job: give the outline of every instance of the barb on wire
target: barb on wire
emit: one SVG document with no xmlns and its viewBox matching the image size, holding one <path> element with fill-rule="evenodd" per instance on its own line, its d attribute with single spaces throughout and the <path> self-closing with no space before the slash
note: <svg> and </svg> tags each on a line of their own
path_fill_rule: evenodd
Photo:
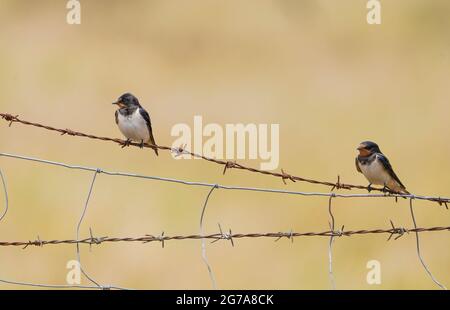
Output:
<svg viewBox="0 0 450 310">
<path fill-rule="evenodd" d="M 394 224 L 392 220 L 390 220 L 390 223 L 392 228 L 392 232 L 389 236 L 387 240 L 387 241 L 391 240 L 392 237 L 397 234 L 399 236 L 397 236 L 393 239 L 396 240 L 403 236 L 405 233 L 409 233 L 409 230 L 406 229 L 402 227 L 397 228 Z"/>
<path fill-rule="evenodd" d="M 285 237 L 289 239 L 292 243 L 294 242 L 293 229 L 292 229 L 287 233 L 280 232 L 281 236 L 276 239 L 275 238 L 275 242 L 278 242 L 281 238 Z"/>
<path fill-rule="evenodd" d="M 410 210 L 411 216 L 415 230 L 416 242 L 416 248 L 418 257 L 422 265 L 427 273 L 435 284 L 439 286 L 441 289 L 446 290 L 447 288 L 436 279 L 430 271 L 422 257 L 420 249 L 419 233 L 417 230 L 417 225 L 413 209 L 413 199 L 410 199 Z"/>
<path fill-rule="evenodd" d="M 219 237 L 212 241 L 210 242 L 213 243 L 214 243 L 221 240 L 228 240 L 230 241 L 232 246 L 234 247 L 234 243 L 232 235 L 232 232 L 230 228 L 228 233 L 227 233 L 223 231 L 221 226 L 219 222 L 218 225 L 220 233 Z"/>
<path fill-rule="evenodd" d="M 3 174 L 2 170 L 0 168 L 0 175 L 2 182 L 4 193 L 4 195 L 5 207 L 3 212 L 0 216 L 0 223 L 6 215 L 8 211 L 9 206 L 8 195 L 6 180 L 6 179 Z"/>
<path fill-rule="evenodd" d="M 210 264 L 209 263 L 206 252 L 206 247 L 205 238 L 202 237 L 201 240 L 202 258 L 207 267 L 209 275 L 210 278 L 212 283 L 213 289 L 217 289 L 217 286 L 215 278 Z M 209 201 L 209 199 L 214 190 L 218 187 L 217 184 L 211 188 L 207 195 L 201 212 L 200 221 L 200 235 L 203 236 L 204 234 L 204 224 L 203 226 L 205 212 Z"/>
<path fill-rule="evenodd" d="M 144 240 L 143 239 L 143 243 L 148 243 L 153 241 L 157 241 L 161 242 L 161 247 L 164 248 L 165 246 L 165 239 L 166 241 L 165 233 L 163 230 L 162 232 L 159 236 L 147 235 L 146 236 L 146 237 L 150 237 L 152 239 Z"/>
<path fill-rule="evenodd" d="M 158 236 L 154 237 L 155 239 L 156 240 L 161 242 L 161 247 L 164 248 L 165 246 L 165 239 L 164 235 L 165 233 L 163 230 L 162 233 Z M 146 243 L 148 242 L 143 242 Z"/>
<path fill-rule="evenodd" d="M 369 190 L 369 186 L 356 185 L 341 183 L 339 177 L 337 182 L 322 181 L 286 174 L 283 170 L 282 173 L 263 170 L 245 166 L 235 162 L 220 160 L 193 153 L 187 150 L 182 146 L 175 148 L 164 146 L 160 146 L 146 143 L 146 144 L 137 143 L 133 142 L 129 143 L 124 140 L 113 138 L 97 136 L 76 131 L 69 129 L 58 128 L 38 123 L 28 121 L 20 119 L 17 115 L 13 115 L 6 113 L 0 113 L 0 117 L 9 123 L 9 127 L 14 122 L 58 132 L 62 135 L 66 135 L 75 136 L 104 141 L 108 141 L 116 143 L 122 146 L 125 144 L 137 147 L 144 147 L 154 149 L 166 150 L 176 154 L 176 155 L 185 154 L 189 155 L 193 157 L 202 159 L 209 162 L 224 166 L 223 174 L 229 168 L 245 170 L 251 172 L 281 178 L 285 182 L 286 178 L 294 182 L 297 181 L 310 183 L 311 184 L 322 185 L 336 189 L 347 189 L 345 190 L 356 189 Z M 436 202 L 441 205 L 443 204 L 448 208 L 447 204 L 450 202 L 450 198 L 432 197 L 427 197 L 427 200 Z M 404 195 L 396 193 L 397 192 L 388 191 L 392 197 L 417 198 L 415 195 Z M 370 191 L 377 191 L 386 193 L 386 189 L 382 188 L 376 188 L 370 187 Z"/>
<path fill-rule="evenodd" d="M 91 253 L 92 248 L 92 244 L 96 244 L 97 245 L 101 244 L 106 237 L 102 237 L 98 238 L 99 237 L 94 237 L 93 232 L 91 226 L 89 229 L 90 236 L 89 249 Z M 79 236 L 77 236 L 77 241 L 79 238 Z"/>
</svg>

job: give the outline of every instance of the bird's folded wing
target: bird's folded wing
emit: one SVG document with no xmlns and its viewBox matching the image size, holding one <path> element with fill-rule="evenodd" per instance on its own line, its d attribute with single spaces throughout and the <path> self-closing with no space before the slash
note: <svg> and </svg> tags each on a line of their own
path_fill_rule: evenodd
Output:
<svg viewBox="0 0 450 310">
<path fill-rule="evenodd" d="M 355 162 L 356 168 L 359 173 L 363 173 L 362 172 L 360 168 L 358 158 L 355 158 Z"/>
<path fill-rule="evenodd" d="M 139 108 L 139 112 L 141 116 L 142 116 L 146 123 L 149 131 L 149 137 L 150 143 L 156 146 L 157 145 L 154 138 L 152 130 L 151 122 L 150 117 L 148 113 L 145 109 L 141 108 Z M 157 148 L 153 149 L 155 150 L 156 155 L 158 155 L 158 150 Z"/>
<path fill-rule="evenodd" d="M 382 154 L 377 154 L 377 157 L 383 165 L 386 170 L 393 179 L 400 185 L 404 188 L 406 188 L 405 187 L 395 173 L 388 159 Z"/>
</svg>

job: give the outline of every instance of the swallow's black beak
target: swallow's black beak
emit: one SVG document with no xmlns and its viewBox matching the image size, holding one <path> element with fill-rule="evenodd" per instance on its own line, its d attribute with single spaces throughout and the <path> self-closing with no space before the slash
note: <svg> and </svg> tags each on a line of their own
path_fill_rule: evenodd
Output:
<svg viewBox="0 0 450 310">
<path fill-rule="evenodd" d="M 363 150 L 364 148 L 365 150 L 365 146 L 363 145 L 358 145 L 360 146 L 356 149 L 359 151 Z"/>
<path fill-rule="evenodd" d="M 125 107 L 125 103 L 124 105 L 121 101 L 119 101 L 111 103 L 114 105 L 118 105 L 120 107 L 118 108 L 122 108 Z"/>
</svg>

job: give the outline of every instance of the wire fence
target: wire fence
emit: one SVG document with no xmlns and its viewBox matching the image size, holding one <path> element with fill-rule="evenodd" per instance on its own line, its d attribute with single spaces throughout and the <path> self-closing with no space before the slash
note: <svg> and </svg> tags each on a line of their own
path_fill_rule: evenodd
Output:
<svg viewBox="0 0 450 310">
<path fill-rule="evenodd" d="M 413 195 L 406 195 L 385 191 L 379 194 L 371 193 L 337 193 L 333 190 L 369 189 L 365 186 L 340 183 L 339 176 L 336 183 L 315 180 L 286 174 L 283 170 L 281 174 L 244 166 L 235 162 L 222 161 L 195 154 L 182 148 L 173 148 L 162 146 L 156 146 L 159 150 L 167 150 L 177 155 L 186 154 L 224 166 L 223 174 L 229 168 L 236 168 L 256 173 L 278 177 L 284 180 L 299 181 L 331 187 L 331 192 L 313 192 L 297 191 L 269 188 L 234 186 L 211 183 L 137 174 L 124 172 L 110 171 L 98 168 L 75 165 L 20 155 L 0 152 L 0 157 L 29 161 L 41 164 L 57 166 L 70 169 L 92 172 L 92 178 L 88 189 L 88 193 L 76 228 L 75 239 L 56 240 L 42 240 L 38 237 L 34 240 L 0 241 L 0 247 L 21 247 L 25 249 L 30 246 L 44 246 L 66 244 L 74 244 L 76 248 L 76 256 L 82 274 L 92 285 L 64 285 L 41 284 L 7 280 L 0 278 L 0 282 L 7 284 L 47 288 L 116 289 L 128 289 L 114 285 L 102 285 L 90 275 L 81 263 L 81 244 L 96 245 L 117 242 L 136 242 L 141 243 L 160 242 L 163 248 L 166 241 L 201 240 L 201 256 L 207 268 L 213 288 L 218 289 L 212 266 L 207 259 L 206 244 L 208 240 L 212 243 L 222 240 L 229 241 L 233 247 L 236 240 L 246 238 L 268 238 L 277 241 L 283 238 L 293 241 L 299 237 L 329 237 L 328 258 L 328 270 L 331 288 L 336 287 L 333 269 L 333 245 L 335 238 L 359 235 L 384 234 L 388 236 L 387 240 L 397 239 L 406 234 L 414 233 L 416 241 L 416 251 L 420 262 L 431 279 L 439 288 L 446 289 L 446 287 L 436 279 L 423 259 L 420 244 L 419 233 L 428 232 L 441 232 L 450 231 L 450 226 L 424 227 L 418 227 L 414 212 L 413 201 L 417 199 L 434 202 L 444 206 L 448 209 L 450 198 Z M 130 237 L 95 237 L 91 229 L 89 229 L 89 237 L 80 238 L 80 228 L 89 207 L 89 202 L 97 177 L 101 175 L 144 179 L 165 182 L 181 184 L 187 186 L 204 187 L 209 189 L 201 209 L 199 224 L 200 230 L 198 234 L 166 236 L 163 231 L 160 235 L 149 235 Z M 259 193 L 263 192 L 277 194 L 282 194 L 303 196 L 328 197 L 328 209 L 330 221 L 330 227 L 329 231 L 307 232 L 283 232 L 245 233 L 233 233 L 230 229 L 225 232 L 219 224 L 217 233 L 209 234 L 204 233 L 204 221 L 209 200 L 215 190 L 246 191 Z M 398 199 L 399 197 L 408 199 L 413 227 L 408 228 L 395 226 L 391 220 L 388 227 L 375 229 L 345 230 L 343 225 L 340 229 L 335 229 L 335 218 L 333 212 L 333 199 L 366 198 Z M 23 120 L 10 114 L 0 113 L 0 116 L 11 124 L 15 122 L 58 132 L 72 136 L 76 136 L 105 141 L 111 141 L 124 146 L 126 141 L 114 138 L 100 137 L 67 129 L 62 129 Z M 9 207 L 9 199 L 6 178 L 0 167 L 0 173 L 4 194 L 4 210 L 0 215 L 0 222 L 6 217 Z M 154 146 L 146 143 L 145 147 L 154 148 Z M 383 191 L 383 189 L 372 188 L 372 190 Z M 134 146 L 141 146 L 136 143 L 130 143 Z"/>
<path fill-rule="evenodd" d="M 58 128 L 38 123 L 20 119 L 18 115 L 12 115 L 8 113 L 0 113 L 0 117 L 4 120 L 8 122 L 10 127 L 13 123 L 18 123 L 57 132 L 63 135 L 67 135 L 117 143 L 123 147 L 129 146 L 151 148 L 156 148 L 162 150 L 169 151 L 178 155 L 187 155 L 220 165 L 224 166 L 223 175 L 229 169 L 234 168 L 271 176 L 281 178 L 285 184 L 287 179 L 293 182 L 300 181 L 330 187 L 332 192 L 335 189 L 344 189 L 348 190 L 355 189 L 361 189 L 369 191 L 367 192 L 375 191 L 392 194 L 397 197 L 410 198 L 433 201 L 439 203 L 439 205 L 445 205 L 447 209 L 450 202 L 450 198 L 421 196 L 415 195 L 401 195 L 395 192 L 390 191 L 385 188 L 380 188 L 342 183 L 338 175 L 337 182 L 323 181 L 287 174 L 282 168 L 280 173 L 253 168 L 245 166 L 236 162 L 220 160 L 197 154 L 183 148 L 183 146 L 176 148 L 165 146 L 130 142 L 125 140 L 115 138 L 103 137 L 80 132 L 74 130 Z"/>
</svg>

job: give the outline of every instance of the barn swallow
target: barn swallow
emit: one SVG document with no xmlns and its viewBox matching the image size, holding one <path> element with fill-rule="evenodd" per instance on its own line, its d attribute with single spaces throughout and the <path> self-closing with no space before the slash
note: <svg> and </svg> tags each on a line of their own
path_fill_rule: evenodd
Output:
<svg viewBox="0 0 450 310">
<path fill-rule="evenodd" d="M 153 136 L 151 123 L 149 114 L 140 104 L 137 98 L 133 95 L 129 93 L 126 93 L 119 97 L 117 101 L 112 104 L 118 105 L 119 109 L 115 113 L 115 121 L 123 135 L 127 138 L 125 145 L 129 145 L 131 141 L 135 141 L 141 143 L 141 147 L 143 147 L 145 143 L 149 142 L 151 144 L 157 146 Z M 157 156 L 158 154 L 158 148 L 153 148 Z"/>
<path fill-rule="evenodd" d="M 365 176 L 370 183 L 368 187 L 369 191 L 371 190 L 371 184 L 382 185 L 384 190 L 388 189 L 391 191 L 402 194 L 410 194 L 395 173 L 388 159 L 381 151 L 379 147 L 376 143 L 370 141 L 366 141 L 361 143 L 357 149 L 359 154 L 355 160 L 356 169 Z"/>
</svg>

